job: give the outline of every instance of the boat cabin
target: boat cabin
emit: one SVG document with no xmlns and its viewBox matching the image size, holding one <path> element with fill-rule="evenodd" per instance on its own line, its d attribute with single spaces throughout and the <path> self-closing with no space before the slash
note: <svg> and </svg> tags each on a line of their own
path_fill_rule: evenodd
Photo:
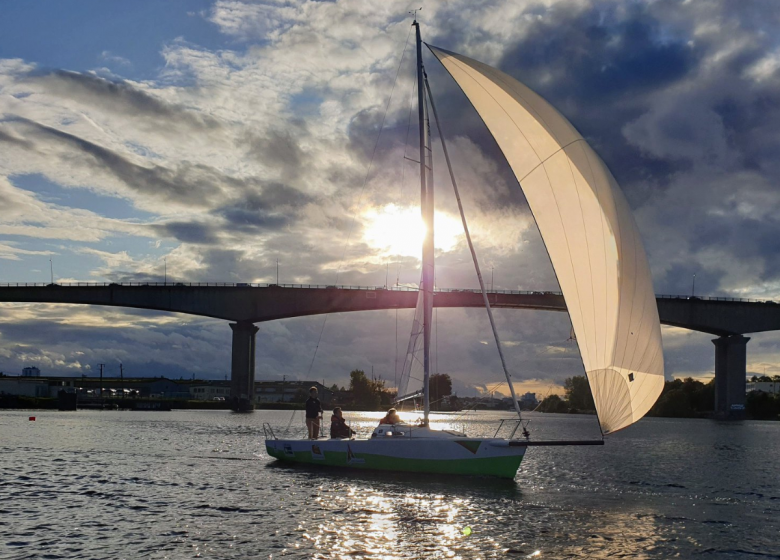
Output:
<svg viewBox="0 0 780 560">
<path fill-rule="evenodd" d="M 371 437 L 372 439 L 425 438 L 437 438 L 468 437 L 464 433 L 452 430 L 432 430 L 428 427 L 422 426 L 415 426 L 403 423 L 389 425 L 389 424 L 380 425 L 373 430 Z"/>
</svg>

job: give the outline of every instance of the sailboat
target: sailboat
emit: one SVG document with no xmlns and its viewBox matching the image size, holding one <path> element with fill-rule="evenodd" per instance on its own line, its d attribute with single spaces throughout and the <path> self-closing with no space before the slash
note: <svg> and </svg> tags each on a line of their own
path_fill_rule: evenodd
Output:
<svg viewBox="0 0 780 560">
<path fill-rule="evenodd" d="M 368 439 L 337 439 L 297 440 L 277 438 L 270 426 L 265 424 L 267 453 L 280 460 L 345 468 L 492 476 L 514 479 L 528 447 L 554 445 L 600 445 L 607 436 L 641 419 L 657 400 L 664 383 L 663 354 L 659 320 L 648 262 L 633 215 L 618 185 L 606 165 L 565 117 L 543 98 L 511 76 L 475 60 L 422 42 L 419 24 L 415 16 L 417 68 L 421 205 L 426 232 L 422 250 L 422 279 L 413 337 L 422 341 L 424 419 L 421 424 L 379 425 Z M 522 189 L 537 224 L 560 285 L 595 402 L 602 438 L 597 440 L 535 441 L 525 429 L 477 260 L 422 59 L 424 44 L 459 86 L 492 134 Z M 429 388 L 434 263 L 433 236 L 433 185 L 430 116 L 435 120 L 488 315 L 518 418 L 509 438 L 470 437 L 459 431 L 432 429 L 429 424 L 430 401 Z M 410 342 L 410 352 L 416 353 L 417 342 Z"/>
</svg>

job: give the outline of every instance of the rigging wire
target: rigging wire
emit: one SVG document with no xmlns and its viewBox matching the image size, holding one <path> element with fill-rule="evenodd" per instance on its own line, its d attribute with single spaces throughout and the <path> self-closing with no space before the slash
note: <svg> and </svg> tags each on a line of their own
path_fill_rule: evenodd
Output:
<svg viewBox="0 0 780 560">
<path fill-rule="evenodd" d="M 395 354 L 394 377 L 394 387 L 398 388 L 398 326 L 398 308 L 396 308 L 395 313 Z"/>
<path fill-rule="evenodd" d="M 287 437 L 293 421 L 296 415 L 297 410 L 294 409 L 290 419 L 286 428 L 284 432 L 284 437 Z"/>
<path fill-rule="evenodd" d="M 537 405 L 531 412 L 536 412 L 541 406 L 546 398 L 551 395 L 553 388 L 554 390 L 554 385 L 550 384 L 547 392 Z"/>
<path fill-rule="evenodd" d="M 410 27 L 399 62 L 393 84 L 385 108 L 378 133 L 360 193 L 358 199 L 358 208 L 362 202 L 366 189 L 374 161 L 379 142 L 381 138 L 386 118 L 398 78 L 408 45 L 412 27 Z M 356 220 L 353 220 L 349 230 L 342 257 L 340 266 L 336 273 L 336 279 L 335 284 L 338 285 L 338 281 L 351 240 Z M 318 339 L 307 373 L 307 377 L 311 373 L 322 338 L 328 318 L 330 314 L 326 314 L 319 334 Z"/>
</svg>

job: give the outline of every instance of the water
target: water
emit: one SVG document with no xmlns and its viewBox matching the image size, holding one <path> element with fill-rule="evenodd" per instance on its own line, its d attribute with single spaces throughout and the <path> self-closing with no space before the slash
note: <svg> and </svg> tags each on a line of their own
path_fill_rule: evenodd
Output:
<svg viewBox="0 0 780 560">
<path fill-rule="evenodd" d="M 780 423 L 748 422 L 731 424 L 697 420 L 649 419 L 609 438 L 605 447 L 530 448 L 515 481 L 349 472 L 279 465 L 264 453 L 262 423 L 269 422 L 283 432 L 290 421 L 290 412 L 260 411 L 245 416 L 218 411 L 142 412 L 0 411 L 0 558 L 465 558 L 780 558 Z M 592 437 L 597 431 L 594 417 L 537 414 L 530 425 L 535 437 Z M 472 413 L 471 435 L 492 435 L 498 413 Z M 346 413 L 354 426 L 365 432 L 374 426 L 379 413 Z M 456 415 L 435 415 L 438 425 L 457 424 Z M 300 411 L 292 427 L 302 434 Z"/>
</svg>

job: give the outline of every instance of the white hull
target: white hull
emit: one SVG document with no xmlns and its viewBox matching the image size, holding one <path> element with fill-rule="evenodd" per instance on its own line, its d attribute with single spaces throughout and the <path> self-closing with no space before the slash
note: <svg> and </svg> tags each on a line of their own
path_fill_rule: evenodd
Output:
<svg viewBox="0 0 780 560">
<path fill-rule="evenodd" d="M 325 465 L 334 467 L 367 469 L 403 472 L 421 472 L 446 474 L 496 476 L 506 478 L 514 478 L 527 448 L 522 442 L 496 438 L 471 438 L 452 432 L 441 432 L 424 428 L 412 428 L 412 434 L 395 435 L 404 428 L 397 426 L 374 430 L 374 437 L 366 440 L 346 439 L 289 440 L 266 439 L 266 451 L 272 456 L 280 460 L 301 463 Z M 395 434 L 388 436 L 385 431 L 394 430 Z"/>
</svg>

